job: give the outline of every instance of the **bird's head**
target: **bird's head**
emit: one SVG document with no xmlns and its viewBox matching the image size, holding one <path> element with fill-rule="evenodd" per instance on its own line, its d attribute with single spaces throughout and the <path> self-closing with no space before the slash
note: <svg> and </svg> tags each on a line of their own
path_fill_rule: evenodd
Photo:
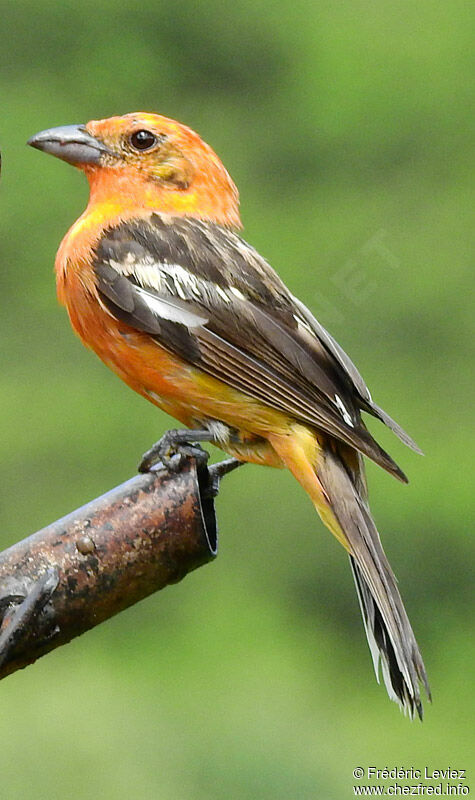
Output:
<svg viewBox="0 0 475 800">
<path fill-rule="evenodd" d="M 152 113 L 138 112 L 90 122 L 85 125 L 70 125 L 45 130 L 32 137 L 27 144 L 53 155 L 79 168 L 87 175 L 90 185 L 92 203 L 107 202 L 180 214 L 198 216 L 236 227 L 240 226 L 237 189 L 219 158 L 209 146 L 191 129 L 171 119 Z"/>
</svg>

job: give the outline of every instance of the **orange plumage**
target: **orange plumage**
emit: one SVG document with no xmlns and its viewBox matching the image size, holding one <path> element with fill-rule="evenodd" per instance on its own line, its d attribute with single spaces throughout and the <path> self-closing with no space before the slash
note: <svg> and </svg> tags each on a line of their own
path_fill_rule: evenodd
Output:
<svg viewBox="0 0 475 800">
<path fill-rule="evenodd" d="M 293 297 L 268 264 L 234 232 L 240 225 L 237 189 L 215 152 L 192 130 L 166 117 L 142 112 L 45 131 L 32 138 L 29 143 L 83 169 L 91 186 L 88 206 L 61 243 L 56 262 L 58 297 L 66 306 L 74 329 L 85 343 L 133 389 L 190 428 L 209 428 L 219 446 L 240 460 L 289 469 L 305 489 L 325 523 L 350 555 L 366 630 L 377 673 L 379 661 L 389 694 L 412 715 L 415 710 L 421 715 L 419 680 L 428 688 L 424 666 L 391 571 L 368 509 L 362 453 L 404 481 L 405 475 L 367 432 L 360 415 L 365 410 L 387 423 L 406 444 L 418 449 L 400 427 L 375 404 L 354 365 L 303 305 Z"/>
</svg>

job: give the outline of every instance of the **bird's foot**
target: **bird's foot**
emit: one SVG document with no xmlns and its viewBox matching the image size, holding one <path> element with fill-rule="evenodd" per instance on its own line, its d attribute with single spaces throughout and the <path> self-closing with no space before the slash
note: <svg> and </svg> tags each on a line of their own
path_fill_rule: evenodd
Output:
<svg viewBox="0 0 475 800">
<path fill-rule="evenodd" d="M 222 477 L 245 463 L 233 457 L 216 464 L 211 465 L 208 469 L 209 477 L 209 481 L 206 490 L 206 496 L 209 497 L 215 498 L 218 494 Z"/>
<path fill-rule="evenodd" d="M 210 454 L 200 446 L 197 442 L 214 442 L 214 435 L 207 429 L 199 430 L 187 429 L 179 430 L 173 429 L 168 431 L 143 455 L 138 467 L 138 472 L 145 473 L 160 464 L 170 471 L 178 471 L 182 465 L 184 460 L 188 458 L 193 458 L 202 466 L 206 466 Z"/>
</svg>

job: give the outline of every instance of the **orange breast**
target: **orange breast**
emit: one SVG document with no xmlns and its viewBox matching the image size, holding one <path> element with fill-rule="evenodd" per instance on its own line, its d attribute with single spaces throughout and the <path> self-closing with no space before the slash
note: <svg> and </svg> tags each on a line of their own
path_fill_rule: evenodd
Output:
<svg viewBox="0 0 475 800">
<path fill-rule="evenodd" d="M 177 355 L 169 352 L 147 334 L 136 330 L 112 316 L 102 303 L 97 290 L 93 268 L 93 250 L 105 227 L 104 220 L 115 216 L 115 223 L 133 215 L 122 210 L 119 216 L 112 208 L 103 209 L 96 205 L 85 212 L 73 226 L 61 244 L 56 261 L 58 298 L 67 308 L 72 326 L 85 345 L 90 348 L 130 387 L 188 427 L 197 427 L 208 419 L 219 420 L 240 431 L 244 439 L 255 435 L 265 437 L 268 431 L 288 433 L 291 419 L 248 395 L 227 385 L 189 364 Z"/>
<path fill-rule="evenodd" d="M 269 430 L 287 432 L 289 423 L 287 417 L 238 390 L 234 389 L 191 365 L 176 355 L 169 352 L 148 335 L 134 329 L 112 316 L 102 305 L 91 277 L 73 267 L 62 272 L 61 296 L 65 303 L 74 329 L 86 346 L 90 347 L 112 370 L 134 390 L 187 426 L 193 427 L 207 419 L 216 419 L 245 432 L 263 435 Z"/>
</svg>

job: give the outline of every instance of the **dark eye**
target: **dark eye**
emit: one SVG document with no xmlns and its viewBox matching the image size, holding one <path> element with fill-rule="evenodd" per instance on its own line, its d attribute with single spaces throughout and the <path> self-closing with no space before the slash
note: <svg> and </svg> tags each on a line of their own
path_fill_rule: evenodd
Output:
<svg viewBox="0 0 475 800">
<path fill-rule="evenodd" d="M 151 148 L 157 143 L 158 139 L 154 134 L 147 130 L 140 130 L 133 133 L 130 138 L 130 142 L 133 147 L 138 150 L 143 151 Z"/>
</svg>

